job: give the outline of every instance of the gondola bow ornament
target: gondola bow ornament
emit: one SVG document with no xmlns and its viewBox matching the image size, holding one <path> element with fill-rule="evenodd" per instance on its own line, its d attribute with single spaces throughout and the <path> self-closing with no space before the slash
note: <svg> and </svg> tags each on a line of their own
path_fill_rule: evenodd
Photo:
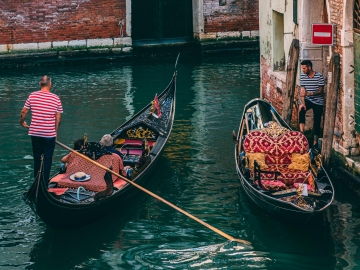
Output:
<svg viewBox="0 0 360 270">
<path fill-rule="evenodd" d="M 158 98 L 157 93 L 154 98 L 154 106 L 156 110 L 158 118 L 159 117 L 163 116 L 162 115 L 160 107 Z"/>
</svg>

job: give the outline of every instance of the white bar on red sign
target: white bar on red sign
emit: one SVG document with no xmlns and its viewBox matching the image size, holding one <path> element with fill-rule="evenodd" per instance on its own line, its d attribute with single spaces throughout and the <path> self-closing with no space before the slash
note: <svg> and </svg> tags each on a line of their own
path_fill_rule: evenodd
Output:
<svg viewBox="0 0 360 270">
<path fill-rule="evenodd" d="M 321 37 L 331 37 L 331 34 L 328 32 L 314 32 L 314 36 Z"/>
</svg>

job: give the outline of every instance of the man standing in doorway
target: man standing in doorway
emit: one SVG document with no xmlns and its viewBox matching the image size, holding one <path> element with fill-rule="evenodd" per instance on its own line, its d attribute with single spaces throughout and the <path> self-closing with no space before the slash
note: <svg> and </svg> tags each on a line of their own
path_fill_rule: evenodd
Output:
<svg viewBox="0 0 360 270">
<path fill-rule="evenodd" d="M 41 78 L 40 82 L 39 82 L 41 89 L 30 94 L 26 101 L 21 113 L 20 120 L 20 124 L 25 128 L 29 128 L 28 134 L 31 136 L 34 162 L 34 178 L 36 178 L 39 172 L 41 164 L 41 156 L 44 155 L 43 165 L 44 167 L 44 180 L 47 185 L 48 183 L 52 162 L 52 158 L 55 146 L 55 141 L 57 136 L 57 132 L 60 125 L 63 110 L 60 98 L 55 94 L 50 92 L 52 85 L 51 78 L 46 75 Z M 27 114 L 30 109 L 32 114 L 30 127 L 25 121 L 25 119 Z"/>
<path fill-rule="evenodd" d="M 314 119 L 313 128 L 313 132 L 314 138 L 313 147 L 317 148 L 317 143 L 320 133 L 320 129 L 321 117 L 323 112 L 324 102 L 324 78 L 322 74 L 312 69 L 312 62 L 309 60 L 303 60 L 301 63 L 302 73 L 300 77 L 300 81 L 301 91 L 300 89 L 301 104 L 299 107 L 299 119 L 300 131 L 304 133 L 305 119 L 306 111 L 313 108 Z"/>
</svg>

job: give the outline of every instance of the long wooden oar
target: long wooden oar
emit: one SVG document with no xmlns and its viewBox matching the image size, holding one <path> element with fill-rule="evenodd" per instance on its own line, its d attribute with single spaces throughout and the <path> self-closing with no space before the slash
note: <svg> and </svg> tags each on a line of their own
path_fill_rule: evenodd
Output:
<svg viewBox="0 0 360 270">
<path fill-rule="evenodd" d="M 63 144 L 58 141 L 56 141 L 57 144 L 62 147 L 81 157 L 86 160 L 103 169 L 122 179 L 128 183 L 132 185 L 153 197 L 173 208 L 185 215 L 198 222 L 217 233 L 229 240 L 238 242 L 243 243 L 247 245 L 250 245 L 251 243 L 245 240 L 239 239 L 234 238 L 227 234 L 214 227 L 203 221 L 194 216 L 178 207 L 164 199 L 148 190 L 128 179 L 117 173 L 102 165 L 97 162 L 78 152 Z"/>
</svg>

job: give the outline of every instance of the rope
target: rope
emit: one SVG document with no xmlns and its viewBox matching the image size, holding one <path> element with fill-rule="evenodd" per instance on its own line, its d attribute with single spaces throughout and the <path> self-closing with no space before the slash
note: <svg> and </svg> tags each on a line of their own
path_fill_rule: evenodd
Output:
<svg viewBox="0 0 360 270">
<path fill-rule="evenodd" d="M 80 201 L 79 193 L 81 189 L 86 192 L 86 190 L 81 186 L 79 186 L 77 190 L 77 200 Z"/>
</svg>

